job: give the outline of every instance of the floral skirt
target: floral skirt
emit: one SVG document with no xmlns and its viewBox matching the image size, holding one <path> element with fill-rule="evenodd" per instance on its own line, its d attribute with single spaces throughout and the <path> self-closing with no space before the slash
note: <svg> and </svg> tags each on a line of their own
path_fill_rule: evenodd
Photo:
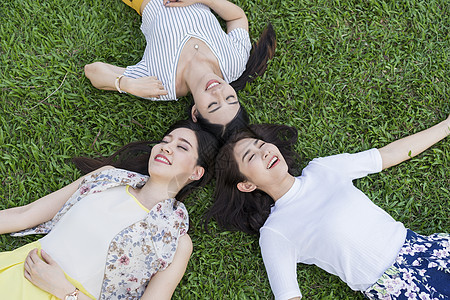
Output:
<svg viewBox="0 0 450 300">
<path fill-rule="evenodd" d="M 58 298 L 42 290 L 33 284 L 24 277 L 24 262 L 30 251 L 36 248 L 40 250 L 41 247 L 39 241 L 34 242 L 9 252 L 0 252 L 0 300 L 57 300 Z M 67 279 L 74 285 L 87 295 L 94 299 L 78 282 L 66 275 Z"/>
<path fill-rule="evenodd" d="M 446 299 L 450 299 L 450 234 L 439 233 L 428 236 L 422 236 L 408 229 L 405 242 L 395 262 L 385 272 L 377 282 L 363 293 L 370 299 Z"/>
</svg>

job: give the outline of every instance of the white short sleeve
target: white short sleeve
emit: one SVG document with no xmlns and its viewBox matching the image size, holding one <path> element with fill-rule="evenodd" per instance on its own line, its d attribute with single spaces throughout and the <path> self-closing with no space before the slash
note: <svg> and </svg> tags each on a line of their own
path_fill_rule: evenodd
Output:
<svg viewBox="0 0 450 300">
<path fill-rule="evenodd" d="M 250 53 L 251 47 L 251 43 L 248 31 L 242 28 L 235 28 L 227 34 L 230 38 L 233 43 L 241 56 L 247 59 L 248 59 Z"/>
<path fill-rule="evenodd" d="M 339 172 L 343 176 L 348 176 L 351 180 L 364 177 L 370 174 L 376 173 L 382 171 L 382 159 L 378 149 L 374 148 L 372 149 L 352 154 L 345 153 L 321 158 L 317 158 L 312 161 L 311 160 L 311 164 L 318 164 L 329 168 Z"/>
<path fill-rule="evenodd" d="M 279 233 L 269 228 L 261 228 L 259 241 L 262 255 L 266 270 L 270 283 L 271 288 L 276 300 L 285 300 L 297 297 L 301 297 L 301 293 L 298 285 L 296 268 L 297 270 L 296 252 L 293 244 Z"/>
</svg>

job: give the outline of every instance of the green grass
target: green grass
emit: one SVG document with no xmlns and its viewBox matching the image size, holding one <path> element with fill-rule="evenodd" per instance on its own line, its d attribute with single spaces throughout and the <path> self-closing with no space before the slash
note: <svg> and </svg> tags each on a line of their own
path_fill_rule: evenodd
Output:
<svg viewBox="0 0 450 300">
<path fill-rule="evenodd" d="M 250 1 L 236 1 L 248 13 L 251 35 L 255 39 L 270 19 L 278 35 L 278 49 L 265 75 L 239 93 L 240 100 L 251 116 L 252 122 L 282 123 L 297 126 L 300 134 L 297 148 L 306 162 L 315 157 L 380 147 L 393 140 L 423 129 L 444 119 L 450 112 L 450 60 L 449 29 L 450 3 L 446 0 L 358 1 L 354 0 Z M 149 102 L 134 97 L 95 89 L 83 75 L 83 65 L 95 61 L 103 61 L 122 66 L 133 64 L 139 61 L 145 46 L 143 37 L 139 30 L 140 17 L 118 0 L 40 1 L 1 1 L 0 11 L 0 209 L 26 204 L 74 180 L 81 174 L 68 161 L 72 156 L 109 154 L 122 145 L 132 141 L 159 137 L 168 125 L 185 116 L 188 100 L 183 98 L 177 102 Z M 186 273 L 175 293 L 174 299 L 272 299 L 256 238 L 239 233 L 222 232 L 212 223 L 210 235 L 201 230 L 201 219 L 211 202 L 213 185 L 187 199 L 194 250 Z M 447 139 L 416 158 L 399 166 L 356 182 L 377 204 L 408 227 L 422 234 L 450 231 L 450 178 L 449 173 L 450 143 Z M 352 291 L 337 278 L 313 266 L 298 265 L 298 280 L 305 299 L 363 299 L 360 294 Z M 16 238 L 3 234 L 0 238 L 0 251 L 11 250 L 38 237 Z"/>
</svg>

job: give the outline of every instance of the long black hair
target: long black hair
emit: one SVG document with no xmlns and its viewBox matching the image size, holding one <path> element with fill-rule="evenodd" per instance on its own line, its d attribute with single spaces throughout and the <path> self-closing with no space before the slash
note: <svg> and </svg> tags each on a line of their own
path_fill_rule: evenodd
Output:
<svg viewBox="0 0 450 300">
<path fill-rule="evenodd" d="M 110 165 L 114 167 L 136 172 L 141 174 L 148 175 L 148 163 L 152 147 L 160 141 L 156 140 L 149 140 L 129 143 L 121 148 L 111 155 L 106 157 L 97 157 L 95 158 L 81 157 L 72 158 L 72 162 L 84 173 L 88 173 L 103 166 Z M 204 168 L 205 172 L 201 179 L 191 182 L 183 187 L 176 196 L 177 200 L 182 201 L 186 198 L 193 189 L 205 186 L 210 181 L 214 174 L 214 168 L 215 158 L 218 151 L 218 140 L 210 133 L 202 129 L 200 125 L 190 120 L 183 120 L 175 123 L 165 132 L 164 137 L 177 128 L 186 128 L 194 131 L 197 139 L 198 149 L 198 157 L 197 164 Z"/>
<path fill-rule="evenodd" d="M 206 214 L 205 219 L 206 226 L 213 217 L 220 227 L 229 230 L 236 230 L 258 235 L 260 229 L 270 214 L 270 210 L 275 201 L 266 193 L 258 189 L 252 192 L 242 192 L 237 189 L 237 184 L 248 179 L 240 172 L 234 154 L 234 149 L 237 142 L 246 138 L 254 138 L 259 139 L 277 146 L 284 158 L 288 166 L 288 172 L 292 175 L 296 175 L 299 169 L 300 162 L 299 155 L 292 149 L 297 140 L 298 134 L 296 129 L 285 125 L 259 124 L 250 126 L 245 130 L 235 133 L 224 146 L 220 150 L 216 160 L 216 182 L 214 198 L 214 203 Z"/>
<path fill-rule="evenodd" d="M 251 82 L 257 78 L 258 76 L 262 76 L 266 69 L 268 61 L 274 56 L 276 47 L 276 35 L 273 27 L 270 22 L 268 24 L 262 33 L 258 42 L 254 44 L 248 61 L 246 65 L 246 68 L 242 75 L 236 80 L 230 84 L 237 92 L 245 87 L 247 82 Z"/>
</svg>

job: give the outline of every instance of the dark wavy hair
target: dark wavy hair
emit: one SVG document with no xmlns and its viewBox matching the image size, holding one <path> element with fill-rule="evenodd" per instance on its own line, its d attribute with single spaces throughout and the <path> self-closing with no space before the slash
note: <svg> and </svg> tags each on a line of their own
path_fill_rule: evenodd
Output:
<svg viewBox="0 0 450 300">
<path fill-rule="evenodd" d="M 160 141 L 156 140 L 149 140 L 129 143 L 121 148 L 111 155 L 106 157 L 97 157 L 95 158 L 81 157 L 72 158 L 72 162 L 84 173 L 88 173 L 103 166 L 110 165 L 114 167 L 136 172 L 141 174 L 148 175 L 148 162 L 152 147 Z M 182 188 L 176 196 L 177 200 L 182 201 L 196 188 L 203 187 L 210 181 L 214 174 L 214 170 L 215 158 L 219 149 L 218 144 L 218 140 L 210 133 L 202 129 L 200 125 L 190 120 L 183 120 L 175 123 L 165 132 L 164 137 L 177 128 L 186 128 L 194 131 L 197 139 L 198 147 L 198 157 L 197 164 L 204 168 L 205 172 L 201 179 L 191 182 Z"/>
<path fill-rule="evenodd" d="M 229 84 L 237 91 L 245 88 L 246 84 L 251 82 L 257 78 L 258 76 L 262 76 L 266 69 L 268 61 L 274 56 L 276 47 L 276 34 L 270 21 L 264 30 L 261 35 L 258 42 L 253 45 L 251 53 L 244 72 L 238 79 Z"/>
<path fill-rule="evenodd" d="M 292 149 L 297 140 L 298 134 L 296 128 L 284 125 L 259 124 L 250 126 L 245 130 L 235 133 L 225 145 L 220 150 L 216 160 L 216 182 L 214 198 L 214 203 L 205 215 L 205 227 L 213 217 L 221 228 L 232 230 L 242 231 L 246 233 L 259 235 L 259 231 L 268 217 L 274 201 L 268 194 L 258 189 L 252 192 L 242 192 L 238 190 L 237 184 L 248 179 L 240 172 L 234 154 L 234 149 L 237 142 L 246 138 L 254 138 L 259 139 L 277 146 L 284 158 L 288 166 L 288 172 L 292 175 L 297 175 L 300 163 L 299 155 Z"/>
<path fill-rule="evenodd" d="M 221 147 L 229 139 L 232 134 L 238 131 L 247 127 L 249 123 L 249 118 L 247 113 L 245 109 L 241 105 L 238 111 L 235 116 L 228 124 L 224 125 L 218 124 L 214 124 L 209 121 L 205 118 L 199 113 L 197 113 L 197 123 L 203 128 L 207 131 L 211 133 L 218 138 Z"/>
</svg>

